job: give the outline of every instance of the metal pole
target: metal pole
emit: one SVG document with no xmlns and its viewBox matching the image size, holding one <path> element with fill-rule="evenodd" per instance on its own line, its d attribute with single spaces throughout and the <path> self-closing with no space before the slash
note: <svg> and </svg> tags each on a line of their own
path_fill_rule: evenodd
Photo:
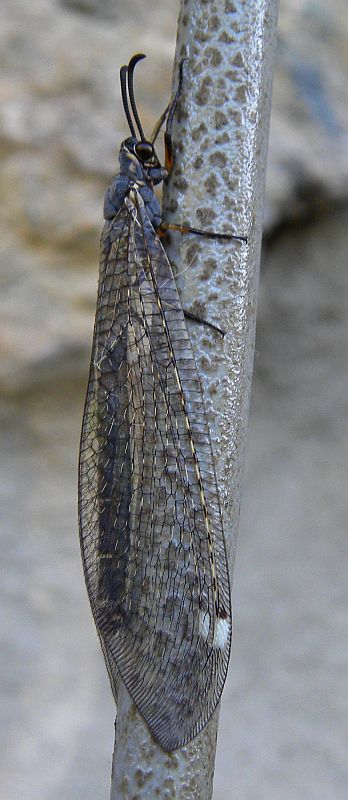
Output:
<svg viewBox="0 0 348 800">
<path fill-rule="evenodd" d="M 213 445 L 232 575 L 239 518 L 240 499 L 253 358 L 257 289 L 261 242 L 263 205 L 271 95 L 272 67 L 278 8 L 278 0 L 182 0 L 177 41 L 175 82 L 180 60 L 187 57 L 181 107 L 173 133 L 176 151 L 174 172 L 164 195 L 164 220 L 182 222 L 201 229 L 247 235 L 248 245 L 177 234 L 172 238 L 169 255 L 176 270 L 184 307 L 213 322 L 227 332 L 223 339 L 200 324 L 190 323 L 190 332 L 204 392 Z M 211 800 L 218 720 L 218 711 L 203 731 L 190 745 L 172 754 L 164 753 L 154 741 L 123 685 L 119 695 L 117 727 L 112 774 L 111 800 L 176 797 L 182 800 Z"/>
</svg>

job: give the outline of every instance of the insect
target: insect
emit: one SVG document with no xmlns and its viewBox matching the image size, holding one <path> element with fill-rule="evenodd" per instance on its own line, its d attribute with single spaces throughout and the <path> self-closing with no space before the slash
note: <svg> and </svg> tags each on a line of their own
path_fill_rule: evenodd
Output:
<svg viewBox="0 0 348 800">
<path fill-rule="evenodd" d="M 228 667 L 232 631 L 229 577 L 213 455 L 200 382 L 182 307 L 172 269 L 158 234 L 165 228 L 153 187 L 165 179 L 172 164 L 171 126 L 182 83 L 182 66 L 177 94 L 158 124 L 150 141 L 145 137 L 135 103 L 133 83 L 135 65 L 145 56 L 137 54 L 120 70 L 121 90 L 130 136 L 122 143 L 119 156 L 120 168 L 105 196 L 99 284 L 90 371 L 81 437 L 79 472 L 79 512 L 81 548 L 88 594 L 116 701 L 119 674 L 157 742 L 169 752 L 191 741 L 209 720 L 220 698 Z M 166 169 L 161 166 L 154 149 L 154 141 L 166 116 Z"/>
</svg>

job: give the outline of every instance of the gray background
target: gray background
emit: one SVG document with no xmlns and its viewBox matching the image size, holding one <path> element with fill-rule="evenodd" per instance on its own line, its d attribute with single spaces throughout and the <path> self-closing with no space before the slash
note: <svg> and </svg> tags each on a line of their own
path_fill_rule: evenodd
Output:
<svg viewBox="0 0 348 800">
<path fill-rule="evenodd" d="M 136 82 L 144 128 L 148 131 L 168 100 L 178 7 L 168 0 L 118 2 L 90 0 L 3 0 L 0 21 L 1 154 L 1 387 L 2 599 L 2 648 L 0 789 L 3 800 L 104 800 L 108 795 L 113 732 L 114 706 L 87 601 L 80 563 L 76 525 L 76 461 L 95 300 L 102 195 L 115 166 L 118 144 L 127 134 L 119 102 L 118 69 L 136 51 L 145 51 L 149 57 Z M 326 800 L 347 798 L 347 552 L 347 320 L 348 90 L 348 20 L 345 0 L 284 0 L 282 7 L 272 116 L 255 368 L 242 513 L 233 592 L 235 625 L 233 656 L 222 708 L 214 800 Z"/>
</svg>

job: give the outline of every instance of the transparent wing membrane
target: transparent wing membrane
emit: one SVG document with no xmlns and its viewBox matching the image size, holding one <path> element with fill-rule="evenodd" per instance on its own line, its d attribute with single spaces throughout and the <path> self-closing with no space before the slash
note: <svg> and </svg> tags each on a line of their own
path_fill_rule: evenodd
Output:
<svg viewBox="0 0 348 800">
<path fill-rule="evenodd" d="M 81 543 L 87 586 L 115 697 L 118 671 L 156 740 L 167 750 L 174 750 L 191 740 L 206 724 L 219 700 L 227 672 L 231 639 L 231 615 L 228 571 L 212 451 L 199 378 L 171 266 L 143 206 L 139 208 L 136 191 L 113 219 L 104 225 L 99 286 L 90 373 L 81 440 L 79 505 Z"/>
</svg>

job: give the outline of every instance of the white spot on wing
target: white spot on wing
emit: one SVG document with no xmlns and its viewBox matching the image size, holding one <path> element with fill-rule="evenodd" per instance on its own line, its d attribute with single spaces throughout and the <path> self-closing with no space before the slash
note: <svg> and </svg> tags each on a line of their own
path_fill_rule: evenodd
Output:
<svg viewBox="0 0 348 800">
<path fill-rule="evenodd" d="M 224 649 L 228 642 L 230 631 L 230 623 L 228 619 L 222 619 L 216 618 L 213 642 L 213 647 L 220 650 Z M 206 640 L 208 639 L 211 623 L 211 618 L 209 612 L 204 612 L 200 611 L 200 635 Z"/>
<path fill-rule="evenodd" d="M 230 628 L 230 624 L 228 619 L 217 619 L 216 624 L 214 635 L 213 646 L 217 649 L 223 649 L 226 645 L 228 641 L 229 637 Z"/>
</svg>

